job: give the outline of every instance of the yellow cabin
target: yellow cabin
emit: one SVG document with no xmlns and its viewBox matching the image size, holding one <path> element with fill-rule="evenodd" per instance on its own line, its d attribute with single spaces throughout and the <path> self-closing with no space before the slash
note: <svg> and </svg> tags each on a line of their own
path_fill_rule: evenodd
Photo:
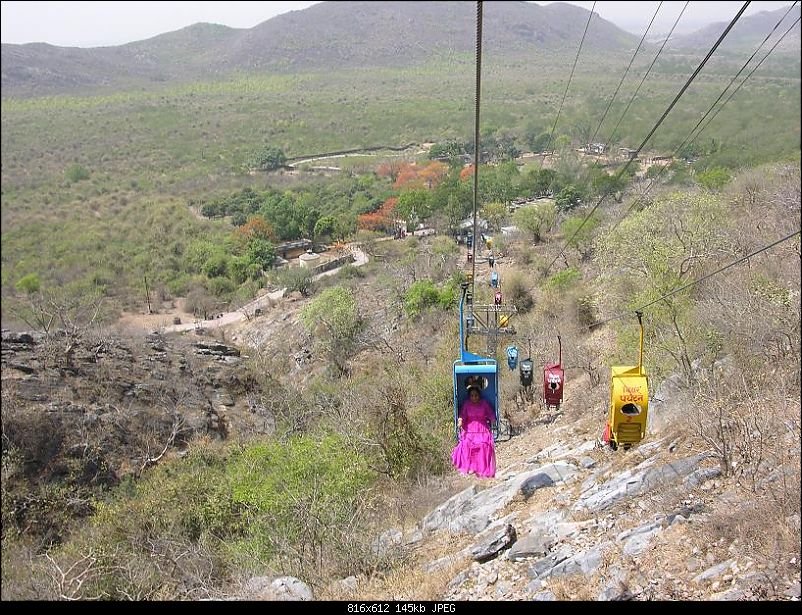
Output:
<svg viewBox="0 0 802 615">
<path fill-rule="evenodd" d="M 633 444 L 639 443 L 645 436 L 648 416 L 648 403 L 649 399 L 647 377 L 642 363 L 643 351 L 643 328 L 641 318 L 642 314 L 638 311 L 637 315 L 641 326 L 639 359 L 638 366 L 612 366 L 611 396 L 608 419 L 603 439 L 615 450 L 620 446 L 628 448 Z"/>
<path fill-rule="evenodd" d="M 610 411 L 608 422 L 609 428 L 609 444 L 615 448 L 620 445 L 627 448 L 633 444 L 641 441 L 645 436 L 648 413 L 648 388 L 646 375 L 641 366 L 612 366 L 612 375 Z"/>
</svg>

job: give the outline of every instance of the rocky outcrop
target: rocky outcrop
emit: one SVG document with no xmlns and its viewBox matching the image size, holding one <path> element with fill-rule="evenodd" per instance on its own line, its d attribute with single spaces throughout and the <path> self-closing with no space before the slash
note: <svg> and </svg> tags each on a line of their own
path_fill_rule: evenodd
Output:
<svg viewBox="0 0 802 615">
<path fill-rule="evenodd" d="M 252 578 L 245 582 L 240 593 L 230 600 L 261 601 L 309 601 L 314 600 L 313 592 L 307 584 L 294 577 L 285 576 L 277 577 L 261 576 Z"/>
<path fill-rule="evenodd" d="M 420 565 L 426 574 L 457 568 L 443 598 L 449 600 L 522 600 L 549 601 L 558 599 L 554 589 L 567 578 L 580 589 L 573 599 L 605 601 L 651 600 L 758 600 L 779 590 L 782 599 L 799 600 L 799 580 L 792 578 L 770 580 L 770 572 L 756 574 L 758 565 L 748 551 L 733 544 L 720 560 L 713 549 L 686 560 L 687 577 L 677 577 L 665 571 L 653 569 L 653 577 L 645 578 L 640 563 L 659 544 L 672 544 L 688 525 L 704 524 L 710 516 L 709 506 L 696 494 L 713 489 L 722 472 L 710 453 L 678 455 L 676 443 L 660 440 L 644 443 L 631 452 L 633 467 L 616 467 L 617 456 L 594 442 L 584 442 L 573 448 L 558 441 L 492 481 L 478 480 L 438 506 L 402 537 L 399 529 L 392 534 L 399 548 L 414 548 L 423 537 L 445 534 L 465 540 L 464 547 Z M 671 499 L 658 497 L 667 492 L 685 496 L 680 505 L 661 509 L 660 503 Z M 547 504 L 547 510 L 530 510 L 529 504 L 538 497 Z M 350 583 L 357 592 L 358 578 Z"/>
<path fill-rule="evenodd" d="M 258 383 L 240 368 L 240 349 L 220 342 L 200 342 L 155 334 L 137 340 L 112 337 L 73 336 L 60 332 L 49 334 L 2 332 L 2 385 L 4 393 L 4 445 L 14 446 L 30 462 L 28 476 L 45 480 L 61 466 L 59 459 L 70 454 L 74 461 L 78 451 L 85 451 L 87 466 L 106 468 L 102 473 L 79 472 L 114 484 L 125 471 L 136 471 L 152 463 L 151 451 L 167 448 L 167 455 L 184 447 L 193 437 L 208 436 L 224 439 L 234 430 L 264 432 L 265 426 L 273 424 L 269 408 L 258 402 Z M 32 428 L 43 437 L 31 437 Z"/>
</svg>

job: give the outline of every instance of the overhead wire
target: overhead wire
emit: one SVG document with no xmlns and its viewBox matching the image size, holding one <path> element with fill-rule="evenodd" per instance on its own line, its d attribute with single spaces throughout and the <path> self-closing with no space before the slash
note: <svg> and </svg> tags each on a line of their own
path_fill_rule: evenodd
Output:
<svg viewBox="0 0 802 615">
<path fill-rule="evenodd" d="M 595 139 L 615 100 L 619 92 L 621 87 L 625 80 L 632 65 L 646 38 L 663 3 L 663 1 L 661 0 L 646 29 L 634 53 L 631 58 L 627 67 L 612 96 L 609 101 L 600 121 L 590 140 L 588 145 L 594 143 Z"/>
<path fill-rule="evenodd" d="M 705 130 L 708 124 L 712 122 L 721 110 L 732 98 L 740 89 L 743 85 L 760 66 L 779 44 L 800 22 L 801 18 L 798 17 L 790 27 L 786 30 L 765 55 L 728 97 L 704 125 L 700 128 L 699 133 Z M 799 2 L 797 0 L 789 9 L 786 14 Z"/>
<path fill-rule="evenodd" d="M 732 85 L 755 57 L 763 46 L 774 33 L 799 1 L 795 1 L 767 35 L 716 99 L 688 133 L 681 143 L 677 146 L 671 154 L 672 158 L 678 155 L 686 145 L 690 145 L 706 128 L 743 85 L 799 22 L 801 18 L 797 18 L 795 22 L 781 35 L 771 48 L 746 76 L 703 126 L 699 127 L 711 113 L 716 105 L 724 96 Z M 609 232 L 613 232 L 637 205 L 641 203 L 669 166 L 664 165 L 645 190 L 630 205 Z M 694 133 L 698 127 L 698 132 Z"/>
<path fill-rule="evenodd" d="M 751 2 L 747 0 L 725 29 L 675 97 L 650 131 L 619 172 L 615 176 L 614 181 L 618 180 L 626 171 L 643 148 L 666 118 L 682 96 L 704 67 L 724 39 L 735 25 Z M 545 276 L 573 239 L 579 232 L 609 194 L 605 193 L 588 213 L 544 271 Z"/>
<path fill-rule="evenodd" d="M 577 52 L 561 102 L 550 133 L 548 143 L 543 153 L 549 153 L 555 130 L 560 117 L 561 113 L 577 64 L 590 22 L 593 16 L 596 3 L 596 1 L 594 1 L 583 32 Z"/>
<path fill-rule="evenodd" d="M 673 290 L 650 302 L 640 306 L 631 311 L 614 316 L 599 322 L 593 323 L 588 327 L 592 329 L 617 319 L 629 316 L 634 312 L 639 312 L 649 307 L 697 284 L 729 269 L 796 236 L 800 234 L 800 229 L 793 233 L 755 251 L 714 271 Z"/>
<path fill-rule="evenodd" d="M 644 83 L 669 40 L 681 18 L 688 6 L 690 0 L 688 0 L 683 7 L 658 51 L 634 92 L 631 96 L 624 110 L 618 120 L 614 128 L 606 142 L 611 144 L 618 129 Z"/>
</svg>

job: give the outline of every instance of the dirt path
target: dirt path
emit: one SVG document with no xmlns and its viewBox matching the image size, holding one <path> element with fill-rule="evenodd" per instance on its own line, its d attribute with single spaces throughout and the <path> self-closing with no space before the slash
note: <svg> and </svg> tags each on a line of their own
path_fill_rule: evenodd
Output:
<svg viewBox="0 0 802 615">
<path fill-rule="evenodd" d="M 164 332 L 183 332 L 198 329 L 218 328 L 245 320 L 253 316 L 257 309 L 263 309 L 284 296 L 286 289 L 280 289 L 271 293 L 263 294 L 235 311 L 224 313 L 216 318 L 204 320 L 199 319 L 176 325 L 165 325 L 160 329 Z M 368 262 L 368 256 L 360 249 L 352 246 L 351 250 L 354 256 L 353 266 L 360 267 Z M 342 267 L 339 267 L 313 276 L 315 280 L 336 274 Z M 190 319 L 194 318 L 190 315 Z"/>
</svg>

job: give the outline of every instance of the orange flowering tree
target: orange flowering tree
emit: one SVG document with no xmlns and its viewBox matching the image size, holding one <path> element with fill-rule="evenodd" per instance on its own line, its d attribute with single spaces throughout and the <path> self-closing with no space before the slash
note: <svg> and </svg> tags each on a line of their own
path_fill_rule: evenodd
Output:
<svg viewBox="0 0 802 615">
<path fill-rule="evenodd" d="M 401 167 L 394 183 L 392 187 L 411 189 L 418 188 L 435 189 L 448 173 L 448 166 L 440 161 L 432 161 L 424 166 L 419 166 L 416 164 L 406 164 Z"/>
<path fill-rule="evenodd" d="M 387 230 L 392 229 L 394 222 L 394 215 L 398 202 L 398 197 L 389 197 L 380 208 L 372 212 L 366 213 L 358 216 L 357 223 L 358 228 L 362 230 L 370 230 L 374 231 Z"/>
<path fill-rule="evenodd" d="M 234 236 L 241 244 L 245 245 L 250 244 L 253 239 L 262 239 L 272 242 L 276 242 L 276 234 L 273 226 L 260 215 L 255 215 L 250 217 L 246 223 L 239 227 L 234 232 Z"/>
</svg>

